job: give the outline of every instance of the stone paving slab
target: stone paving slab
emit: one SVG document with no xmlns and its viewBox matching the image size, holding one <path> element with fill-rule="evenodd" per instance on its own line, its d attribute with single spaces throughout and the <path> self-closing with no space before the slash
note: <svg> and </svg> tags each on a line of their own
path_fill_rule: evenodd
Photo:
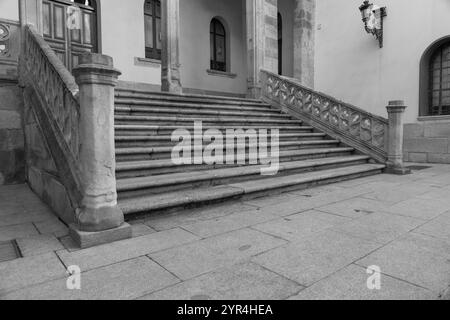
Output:
<svg viewBox="0 0 450 320">
<path fill-rule="evenodd" d="M 316 208 L 317 210 L 328 213 L 340 215 L 345 217 L 354 218 L 359 218 L 378 211 L 383 211 L 390 207 L 383 202 L 359 197 L 354 198 L 338 202 L 328 205 Z"/>
<path fill-rule="evenodd" d="M 187 280 L 200 275 L 234 264 L 239 263 L 261 253 L 280 246 L 286 244 L 286 241 L 270 236 L 254 230 L 247 229 L 243 229 L 218 236 L 209 238 L 189 244 L 149 255 L 153 259 L 183 280 Z"/>
<path fill-rule="evenodd" d="M 214 219 L 183 226 L 181 227 L 203 238 L 207 238 L 213 236 L 248 227 L 257 224 L 277 219 L 278 217 L 275 215 L 256 210 L 245 212 L 237 213 Z"/>
<path fill-rule="evenodd" d="M 252 228 L 256 230 L 282 238 L 289 241 L 300 241 L 306 237 L 310 236 L 315 233 L 321 232 L 334 226 L 348 222 L 351 219 L 312 210 L 306 212 L 290 216 L 284 218 L 253 226 Z"/>
<path fill-rule="evenodd" d="M 243 263 L 213 272 L 204 275 L 181 283 L 146 296 L 141 298 L 144 300 L 281 300 L 286 299 L 291 295 L 296 294 L 304 288 L 296 283 L 267 270 L 253 263 Z"/>
<path fill-rule="evenodd" d="M 6 262 L 0 263 L 0 297 L 10 291 L 30 286 L 66 276 L 66 270 L 54 252 L 42 255 L 19 259 Z"/>
<path fill-rule="evenodd" d="M 115 300 L 134 299 L 147 294 L 179 282 L 179 280 L 168 272 L 146 257 L 142 257 L 97 269 L 81 274 L 81 290 L 67 290 L 66 278 L 46 283 L 14 292 L 0 298 L 0 299 L 17 300 L 29 299 L 50 300 Z"/>
<path fill-rule="evenodd" d="M 367 284 L 368 276 L 366 269 L 353 264 L 316 283 L 310 287 L 302 291 L 297 295 L 290 298 L 290 300 L 431 300 L 437 298 L 436 294 L 428 290 L 408 283 L 385 275 L 381 275 L 381 286 L 380 290 L 369 290 Z"/>
<path fill-rule="evenodd" d="M 182 225 L 187 225 L 226 216 L 235 213 L 248 211 L 256 209 L 254 206 L 238 203 L 232 204 L 223 204 L 205 208 L 201 208 L 180 213 L 177 212 L 172 214 L 158 215 L 150 217 L 145 220 L 145 224 L 158 231 L 166 230 L 178 227 Z"/>
<path fill-rule="evenodd" d="M 22 210 L 9 214 L 2 215 L 0 221 L 0 227 L 10 226 L 28 223 L 43 221 L 48 220 L 54 218 L 54 215 L 50 212 L 40 212 L 32 213 L 28 212 L 23 209 L 19 209 Z"/>
<path fill-rule="evenodd" d="M 34 222 L 34 224 L 38 230 L 41 234 L 52 235 L 53 235 L 58 238 L 64 237 L 68 235 L 69 231 L 68 227 L 57 218 L 53 215 L 50 219 L 43 221 Z"/>
<path fill-rule="evenodd" d="M 444 291 L 450 284 L 450 242 L 418 234 L 411 233 L 394 241 L 388 245 L 360 260 L 356 264 L 366 267 L 373 265 L 380 266 L 382 273 L 431 290 L 438 294 Z"/>
<path fill-rule="evenodd" d="M 370 241 L 377 242 L 381 244 L 386 244 L 423 224 L 424 221 L 412 218 L 377 212 L 377 213 L 370 214 L 359 219 L 333 227 L 332 229 L 338 232 L 341 232 L 354 237 L 364 239 Z"/>
<path fill-rule="evenodd" d="M 143 236 L 151 234 L 156 233 L 156 231 L 148 226 L 144 224 L 133 224 L 131 225 L 132 231 L 132 237 L 134 238 Z"/>
<path fill-rule="evenodd" d="M 433 199 L 432 201 L 425 201 L 422 199 L 417 198 L 413 198 L 401 202 L 388 208 L 386 211 L 397 214 L 416 218 L 424 220 L 431 220 L 437 217 L 450 209 L 448 202 L 437 199 Z"/>
<path fill-rule="evenodd" d="M 425 224 L 419 228 L 415 230 L 415 232 L 433 237 L 442 238 L 442 239 L 450 241 L 450 211 Z"/>
<path fill-rule="evenodd" d="M 83 272 L 93 269 L 131 259 L 146 255 L 150 253 L 167 249 L 198 240 L 199 238 L 188 232 L 180 229 L 171 229 L 173 230 L 164 231 L 140 237 L 99 246 L 73 252 L 63 251 L 58 252 L 59 257 L 67 265 L 76 265 L 80 267 Z"/>
<path fill-rule="evenodd" d="M 17 244 L 23 257 L 27 257 L 40 255 L 64 249 L 64 247 L 61 243 L 55 236 L 49 235 L 39 235 L 23 238 L 17 239 Z"/>
<path fill-rule="evenodd" d="M 322 233 L 305 238 L 300 242 L 296 242 L 267 252 L 252 259 L 253 261 L 274 272 L 305 286 L 309 286 L 323 278 L 328 276 L 344 267 L 378 249 L 382 245 L 331 231 L 327 231 Z"/>
<path fill-rule="evenodd" d="M 7 241 L 30 236 L 37 235 L 39 234 L 37 230 L 33 224 L 31 223 L 27 223 L 25 224 L 21 224 L 17 225 L 0 227 L 0 241 Z"/>
<path fill-rule="evenodd" d="M 409 183 L 410 184 L 400 185 L 392 188 L 386 187 L 381 186 L 379 190 L 366 194 L 364 198 L 380 201 L 392 205 L 409 199 L 418 196 L 435 191 L 437 191 L 441 188 L 439 187 L 428 184 L 416 183 L 413 184 Z"/>
</svg>

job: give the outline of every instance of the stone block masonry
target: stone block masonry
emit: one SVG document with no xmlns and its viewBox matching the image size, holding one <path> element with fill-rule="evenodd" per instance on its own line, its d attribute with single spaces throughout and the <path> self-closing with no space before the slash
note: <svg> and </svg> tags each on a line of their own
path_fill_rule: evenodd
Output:
<svg viewBox="0 0 450 320">
<path fill-rule="evenodd" d="M 0 111 L 0 185 L 20 183 L 24 182 L 25 174 L 24 149 L 24 136 L 22 126 L 22 113 L 23 105 L 21 97 L 21 90 L 15 81 L 9 80 L 4 80 L 0 79 Z"/>
<path fill-rule="evenodd" d="M 405 125 L 404 138 L 404 153 L 405 161 L 423 163 L 435 163 L 450 164 L 450 117 L 431 120 L 431 118 L 414 123 Z"/>
</svg>

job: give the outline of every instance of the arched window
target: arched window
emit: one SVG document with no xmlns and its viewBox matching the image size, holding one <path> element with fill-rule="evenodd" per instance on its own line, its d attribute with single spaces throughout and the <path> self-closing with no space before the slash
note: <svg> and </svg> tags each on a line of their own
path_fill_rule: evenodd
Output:
<svg viewBox="0 0 450 320">
<path fill-rule="evenodd" d="M 431 56 L 429 71 L 429 116 L 450 115 L 450 42 L 446 42 L 438 47 Z"/>
<path fill-rule="evenodd" d="M 146 58 L 151 59 L 161 60 L 161 50 L 162 46 L 161 41 L 161 2 L 158 0 L 146 0 L 144 6 L 145 30 L 145 36 Z"/>
<path fill-rule="evenodd" d="M 278 36 L 278 74 L 282 76 L 283 70 L 283 28 L 282 17 L 280 13 L 278 12 L 277 16 Z"/>
<path fill-rule="evenodd" d="M 211 70 L 221 71 L 225 72 L 227 71 L 226 54 L 226 31 L 224 26 L 216 17 L 211 21 L 210 28 L 210 47 L 211 57 L 210 66 Z"/>
</svg>

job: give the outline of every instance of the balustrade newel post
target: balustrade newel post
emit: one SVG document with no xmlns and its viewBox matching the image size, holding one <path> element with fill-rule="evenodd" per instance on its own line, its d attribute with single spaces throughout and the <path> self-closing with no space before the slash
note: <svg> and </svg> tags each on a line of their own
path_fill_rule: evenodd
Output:
<svg viewBox="0 0 450 320">
<path fill-rule="evenodd" d="M 390 101 L 387 107 L 389 124 L 388 131 L 388 150 L 387 173 L 397 174 L 401 175 L 408 174 L 412 171 L 404 167 L 403 160 L 403 115 L 407 107 L 405 106 L 404 101 L 399 100 L 397 101 Z"/>
<path fill-rule="evenodd" d="M 80 117 L 79 121 L 80 147 L 79 157 L 82 185 L 82 206 L 77 213 L 77 223 L 71 226 L 71 234 L 82 248 L 131 237 L 131 227 L 124 222 L 124 216 L 117 204 L 116 177 L 115 172 L 116 163 L 115 158 L 114 123 L 114 88 L 121 73 L 113 67 L 113 61 L 111 57 L 99 54 L 86 54 L 80 57 L 79 64 L 73 71 L 77 83 L 79 87 Z"/>
</svg>

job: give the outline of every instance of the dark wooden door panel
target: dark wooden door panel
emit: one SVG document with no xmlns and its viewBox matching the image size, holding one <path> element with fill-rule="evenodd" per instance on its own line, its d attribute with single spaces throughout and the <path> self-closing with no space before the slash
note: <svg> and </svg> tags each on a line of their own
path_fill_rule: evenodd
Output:
<svg viewBox="0 0 450 320">
<path fill-rule="evenodd" d="M 97 14 L 94 0 L 88 2 L 92 5 L 87 6 L 82 4 L 73 3 L 65 0 L 44 0 L 42 8 L 43 18 L 43 34 L 45 39 L 68 69 L 71 70 L 78 65 L 80 55 L 86 52 L 97 52 L 98 48 L 97 41 Z M 67 21 L 69 16 L 68 11 L 68 6 L 77 6 L 80 10 L 80 19 L 78 25 L 79 29 L 69 29 Z"/>
</svg>

